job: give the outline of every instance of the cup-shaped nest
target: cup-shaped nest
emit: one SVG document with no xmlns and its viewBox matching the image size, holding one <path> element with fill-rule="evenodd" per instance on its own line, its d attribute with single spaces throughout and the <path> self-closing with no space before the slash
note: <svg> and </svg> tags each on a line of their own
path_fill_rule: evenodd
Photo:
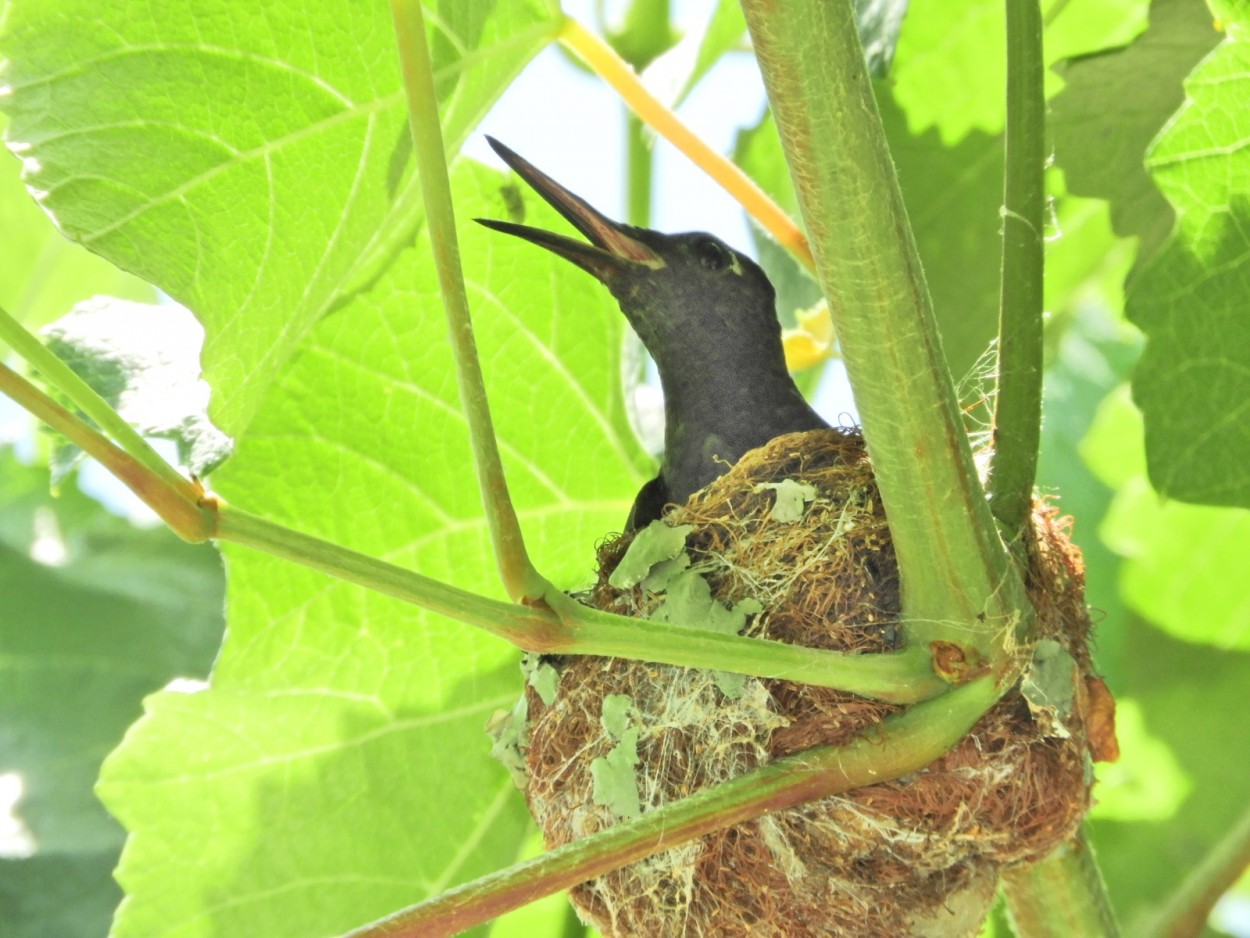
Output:
<svg viewBox="0 0 1250 938">
<path fill-rule="evenodd" d="M 571 891 L 580 914 L 607 936 L 790 936 L 975 935 L 993 896 L 1000 866 L 1040 859 L 1075 832 L 1089 805 L 1089 706 L 1085 686 L 1102 688 L 1091 672 L 1082 562 L 1051 507 L 1038 503 L 1026 538 L 1027 590 L 1036 611 L 1039 637 L 1071 664 L 1075 701 L 1067 714 L 1041 716 L 1018 687 L 1009 691 L 953 750 L 919 772 L 768 815 L 703 837 L 589 882 Z M 859 433 L 831 430 L 785 435 L 746 455 L 732 470 L 664 516 L 669 527 L 689 525 L 682 552 L 641 579 L 613 577 L 636 535 L 629 534 L 601 546 L 599 582 L 585 599 L 596 607 L 628 615 L 664 617 L 666 604 L 708 587 L 718 615 L 739 615 L 746 635 L 857 653 L 890 653 L 902 640 L 898 568 L 881 502 Z M 901 708 L 831 689 L 616 659 L 569 657 L 544 659 L 545 682 L 532 679 L 515 734 L 527 800 L 550 848 L 571 842 L 795 752 L 819 745 L 842 745 Z"/>
</svg>

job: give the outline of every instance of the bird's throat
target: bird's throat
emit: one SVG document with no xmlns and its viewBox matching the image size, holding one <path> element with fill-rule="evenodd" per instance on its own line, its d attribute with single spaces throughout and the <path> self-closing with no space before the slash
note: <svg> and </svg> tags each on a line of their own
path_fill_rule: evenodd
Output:
<svg viewBox="0 0 1250 938">
<path fill-rule="evenodd" d="M 665 394 L 665 451 L 661 471 L 673 501 L 681 501 L 725 472 L 747 452 L 784 433 L 825 428 L 829 425 L 809 406 L 787 372 L 783 370 L 740 374 L 732 381 L 712 380 L 719 372 L 708 374 L 661 375 Z"/>
</svg>

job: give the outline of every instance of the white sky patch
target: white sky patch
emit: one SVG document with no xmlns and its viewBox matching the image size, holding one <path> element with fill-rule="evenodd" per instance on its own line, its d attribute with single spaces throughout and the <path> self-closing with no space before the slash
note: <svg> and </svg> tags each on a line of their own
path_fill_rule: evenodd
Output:
<svg viewBox="0 0 1250 938">
<path fill-rule="evenodd" d="M 177 677 L 170 681 L 163 689 L 168 692 L 190 694 L 198 693 L 209 688 L 209 683 L 203 680 L 184 677 Z"/>
<path fill-rule="evenodd" d="M 36 508 L 33 518 L 33 538 L 29 551 L 30 558 L 40 564 L 50 567 L 62 567 L 70 560 L 70 552 L 55 513 L 49 506 L 41 505 Z"/>
<path fill-rule="evenodd" d="M 22 775 L 16 772 L 0 773 L 0 859 L 18 859 L 34 855 L 36 844 L 34 838 L 23 822 L 16 814 L 16 807 L 24 793 L 24 781 Z"/>
</svg>

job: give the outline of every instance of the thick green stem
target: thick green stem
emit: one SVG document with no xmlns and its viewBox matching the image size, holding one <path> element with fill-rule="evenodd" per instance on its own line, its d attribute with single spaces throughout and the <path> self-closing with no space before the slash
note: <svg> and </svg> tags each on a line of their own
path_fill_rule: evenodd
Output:
<svg viewBox="0 0 1250 938">
<path fill-rule="evenodd" d="M 427 226 L 438 273 L 456 362 L 459 391 L 469 429 L 485 511 L 505 588 L 514 600 L 536 599 L 551 587 L 530 562 L 509 493 L 497 445 L 470 317 L 460 261 L 453 208 L 423 14 L 419 0 L 392 0 L 391 5 L 408 103 L 409 122 L 424 199 Z"/>
<path fill-rule="evenodd" d="M 1007 48 L 1007 101 L 1005 139 L 1005 169 L 997 392 L 994 426 L 994 453 L 988 484 L 991 508 L 1009 541 L 1018 537 L 1030 517 L 1040 437 L 1042 388 L 1043 310 L 1045 115 L 1041 10 L 1035 0 L 1006 0 Z"/>
<path fill-rule="evenodd" d="M 719 829 L 803 803 L 916 771 L 942 755 L 962 737 L 999 696 L 993 678 L 983 678 L 890 718 L 844 747 L 819 747 L 791 756 L 602 832 L 478 880 L 353 932 L 345 938 L 428 938 L 455 934 L 534 900 Z"/>
<path fill-rule="evenodd" d="M 1113 910 L 1091 848 L 1083 835 L 1055 850 L 1050 856 L 1037 863 L 1004 868 L 1001 879 L 1013 927 L 1022 938 L 1116 938 L 1119 934 Z"/>
<path fill-rule="evenodd" d="M 902 578 L 904 615 L 913 640 L 975 641 L 994 657 L 1010 653 L 1014 631 L 1031 613 L 1020 578 L 1010 563 L 975 470 L 926 285 L 874 99 L 848 0 L 743 0 L 744 11 L 816 257 L 821 283 L 829 300 L 891 530 Z"/>
</svg>

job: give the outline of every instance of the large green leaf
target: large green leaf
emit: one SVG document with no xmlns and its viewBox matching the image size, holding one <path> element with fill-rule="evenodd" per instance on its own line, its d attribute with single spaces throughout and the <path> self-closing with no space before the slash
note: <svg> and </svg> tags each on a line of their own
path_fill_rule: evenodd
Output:
<svg viewBox="0 0 1250 938">
<path fill-rule="evenodd" d="M 1102 526 L 1102 539 L 1124 559 L 1118 586 L 1125 600 L 1135 611 L 1179 639 L 1250 651 L 1250 610 L 1242 576 L 1250 546 L 1250 513 L 1246 509 L 1190 505 L 1162 498 L 1147 482 L 1141 415 L 1123 393 L 1107 399 L 1083 448 L 1092 466 L 1106 481 L 1117 486 L 1116 498 Z"/>
<path fill-rule="evenodd" d="M 17 161 L 0 160 L 0 243 L 5 261 L 0 267 L 0 306 L 33 330 L 64 313 L 77 303 L 98 293 L 147 301 L 154 299 L 154 290 L 147 284 L 123 272 L 66 239 L 47 223 L 47 219 L 20 181 Z M 0 129 L 8 123 L 0 115 Z"/>
<path fill-rule="evenodd" d="M 271 382 L 317 320 L 348 300 L 409 244 L 420 215 L 394 40 L 387 4 L 354 2 L 241 4 L 223 0 L 177 0 L 154 9 L 146 0 L 20 0 L 9 5 L 1 54 L 8 56 L 9 145 L 26 161 L 26 179 L 67 235 L 166 291 L 195 312 L 208 331 L 202 364 L 214 392 L 213 421 L 231 436 L 243 431 Z M 488 4 L 430 0 L 431 41 L 447 144 L 453 153 L 505 85 L 553 33 L 556 11 L 548 0 L 517 0 Z"/>
<path fill-rule="evenodd" d="M 16 809 L 34 849 L 29 859 L 7 858 L 0 866 L 0 922 L 13 924 L 12 935 L 94 936 L 101 933 L 119 897 L 110 877 L 124 834 L 92 793 L 100 763 L 140 712 L 140 699 L 176 677 L 205 677 L 222 634 L 222 571 L 215 550 L 183 544 L 166 529 L 138 530 L 68 486 L 58 499 L 47 493 L 47 470 L 20 465 L 8 449 L 0 451 L 0 594 L 5 598 L 0 630 L 0 773 L 18 772 L 25 792 Z M 69 896 L 83 899 L 67 908 Z"/>
<path fill-rule="evenodd" d="M 1139 255 L 1143 260 L 1152 255 L 1171 230 L 1175 215 L 1145 170 L 1144 151 L 1183 101 L 1182 80 L 1219 39 L 1203 0 L 1157 0 L 1150 7 L 1150 28 L 1131 45 L 1069 60 L 1058 67 L 1066 87 L 1053 101 L 1050 123 L 1054 139 L 1056 162 L 1064 171 L 1069 192 L 1110 200 L 1113 226 L 1118 234 L 1140 238 Z"/>
<path fill-rule="evenodd" d="M 915 134 L 936 127 L 944 144 L 953 145 L 973 130 L 993 136 L 1002 132 L 1005 113 L 1005 5 L 995 0 L 947 0 L 941 3 L 911 4 L 905 18 L 894 68 L 894 95 Z M 1070 3 L 1065 0 L 1043 2 L 1046 29 L 1044 49 L 1047 62 L 1126 43 L 1142 28 L 1146 0 L 1101 0 L 1097 3 Z M 1058 89 L 1052 80 L 1047 85 L 1048 95 Z"/>
<path fill-rule="evenodd" d="M 1250 456 L 1250 321 L 1246 316 L 1246 298 L 1250 293 L 1250 157 L 1243 143 L 1250 135 L 1250 112 L 1243 105 L 1250 97 L 1250 44 L 1234 33 L 1186 81 L 1187 102 L 1152 149 L 1147 160 L 1156 182 L 1178 211 L 1176 235 L 1141 274 L 1129 296 L 1129 316 L 1149 337 L 1142 362 L 1134 380 L 1134 396 L 1145 416 L 1147 453 L 1151 483 L 1164 496 L 1202 503 L 1250 507 L 1250 476 L 1243 469 Z"/>
<path fill-rule="evenodd" d="M 491 760 L 484 724 L 493 711 L 511 707 L 521 683 L 516 649 L 476 631 L 265 556 L 229 549 L 229 636 L 207 693 L 152 697 L 147 715 L 107 766 L 100 791 L 133 834 L 118 875 L 130 895 L 116 933 L 144 937 L 161 928 L 187 935 L 331 935 L 513 860 L 528 822 L 505 770 Z M 215 483 L 233 504 L 478 592 L 500 594 L 476 488 L 428 246 L 422 237 L 372 288 L 316 325 L 300 353 L 280 377 Z M 591 578 L 595 541 L 622 525 L 646 463 L 630 433 L 621 399 L 619 366 L 623 317 L 600 285 L 542 250 L 473 226 L 462 232 L 463 261 L 504 460 L 521 520 L 539 568 L 567 588 Z M 465 163 L 453 174 L 456 203 L 461 216 L 509 217 L 510 205 L 540 226 L 560 227 L 554 213 L 493 173 Z"/>
</svg>

